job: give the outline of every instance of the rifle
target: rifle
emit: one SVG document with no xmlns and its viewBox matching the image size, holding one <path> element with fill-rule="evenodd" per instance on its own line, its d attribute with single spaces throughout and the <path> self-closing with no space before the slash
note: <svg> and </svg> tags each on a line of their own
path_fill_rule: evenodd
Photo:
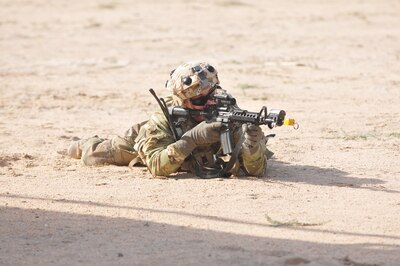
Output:
<svg viewBox="0 0 400 266">
<path fill-rule="evenodd" d="M 231 154 L 234 148 L 232 134 L 234 129 L 239 127 L 243 124 L 266 125 L 271 129 L 275 127 L 279 127 L 283 125 L 293 125 L 296 130 L 298 126 L 294 119 L 285 119 L 286 113 L 284 110 L 276 109 L 271 109 L 269 114 L 266 106 L 263 106 L 259 112 L 253 112 L 241 109 L 237 106 L 235 98 L 228 94 L 224 93 L 222 94 L 213 94 L 210 99 L 214 100 L 215 104 L 206 105 L 203 110 L 193 110 L 178 106 L 170 107 L 169 106 L 168 111 L 173 120 L 179 121 L 183 118 L 186 119 L 190 116 L 203 116 L 207 122 L 222 122 L 223 125 L 221 135 L 221 145 L 224 155 Z M 179 129 L 179 123 L 175 127 Z M 268 136 L 274 136 L 273 134 Z"/>
</svg>

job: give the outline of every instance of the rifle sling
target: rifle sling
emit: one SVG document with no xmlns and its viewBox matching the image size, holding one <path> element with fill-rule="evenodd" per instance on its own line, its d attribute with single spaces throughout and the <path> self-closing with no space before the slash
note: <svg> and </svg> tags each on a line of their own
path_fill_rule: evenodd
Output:
<svg viewBox="0 0 400 266">
<path fill-rule="evenodd" d="M 240 150 L 244 141 L 244 131 L 238 141 L 235 145 L 235 147 L 231 155 L 231 157 L 227 164 L 226 164 L 225 168 L 222 169 L 220 175 L 223 176 L 224 176 L 231 171 L 236 162 L 237 161 Z"/>
<path fill-rule="evenodd" d="M 222 177 L 225 178 L 230 176 L 231 174 L 230 172 L 235 164 L 238 158 L 239 153 L 241 149 L 242 145 L 244 141 L 244 134 L 243 132 L 240 138 L 236 144 L 234 149 L 228 162 L 228 164 L 227 162 L 223 168 L 222 164 L 221 163 L 221 168 L 215 168 L 205 167 L 203 166 L 196 160 L 194 156 L 191 156 L 194 161 L 195 164 L 192 169 L 194 173 L 198 176 L 202 178 L 208 179 L 213 178 L 218 178 Z"/>
</svg>

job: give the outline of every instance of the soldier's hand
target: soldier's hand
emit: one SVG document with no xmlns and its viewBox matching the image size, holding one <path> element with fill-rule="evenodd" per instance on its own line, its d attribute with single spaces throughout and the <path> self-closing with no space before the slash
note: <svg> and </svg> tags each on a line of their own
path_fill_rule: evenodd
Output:
<svg viewBox="0 0 400 266">
<path fill-rule="evenodd" d="M 254 153 L 258 150 L 259 145 L 264 138 L 264 134 L 259 126 L 251 124 L 243 124 L 242 126 L 242 130 L 244 133 L 245 139 L 243 143 L 243 149 L 247 149 L 250 153 Z"/>
<path fill-rule="evenodd" d="M 186 157 L 199 145 L 207 144 L 211 144 L 220 141 L 220 129 L 223 123 L 219 122 L 215 122 L 211 123 L 202 122 L 184 134 L 181 139 L 175 142 L 169 150 L 176 150 L 180 154 Z"/>
<path fill-rule="evenodd" d="M 186 138 L 190 138 L 193 142 L 195 145 L 210 144 L 217 142 L 220 140 L 220 129 L 222 125 L 222 123 L 221 122 L 217 122 L 207 123 L 204 121 L 199 124 L 190 130 L 185 133 L 182 137 L 183 139 Z"/>
</svg>

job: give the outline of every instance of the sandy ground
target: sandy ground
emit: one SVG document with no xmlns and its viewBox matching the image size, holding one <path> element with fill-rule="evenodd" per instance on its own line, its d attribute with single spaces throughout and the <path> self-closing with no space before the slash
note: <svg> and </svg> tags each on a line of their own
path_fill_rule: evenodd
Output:
<svg viewBox="0 0 400 266">
<path fill-rule="evenodd" d="M 192 1 L 114 0 L 94 1 L 0 0 L 0 265 L 359 265 L 398 265 L 400 261 L 400 16 L 400 1 L 386 1 L 254 1 L 216 0 Z M 264 131 L 278 135 L 268 143 L 275 156 L 269 163 L 267 177 L 201 180 L 191 175 L 180 174 L 168 179 L 152 179 L 147 169 L 111 166 L 87 167 L 66 156 L 66 148 L 73 138 L 97 135 L 106 137 L 122 133 L 134 123 L 144 120 L 158 107 L 148 90 L 151 86 L 162 96 L 167 94 L 163 87 L 170 71 L 180 63 L 195 59 L 208 60 L 219 69 L 222 86 L 236 96 L 241 107 L 258 112 L 262 105 L 283 109 L 300 123 L 300 130 L 284 127 Z"/>
</svg>

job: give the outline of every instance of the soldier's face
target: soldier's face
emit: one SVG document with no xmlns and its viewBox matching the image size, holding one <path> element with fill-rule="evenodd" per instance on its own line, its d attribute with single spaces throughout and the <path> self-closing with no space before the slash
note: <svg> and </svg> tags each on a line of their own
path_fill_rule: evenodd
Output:
<svg viewBox="0 0 400 266">
<path fill-rule="evenodd" d="M 183 107 L 194 110 L 203 110 L 206 106 L 211 104 L 215 104 L 215 100 L 211 99 L 211 95 L 215 88 L 211 87 L 206 89 L 202 90 L 201 94 L 191 98 L 192 99 L 187 99 L 183 101 Z M 204 120 L 204 116 L 198 115 L 193 117 L 192 117 L 195 121 L 200 122 Z"/>
<path fill-rule="evenodd" d="M 195 110 L 203 110 L 206 105 L 216 103 L 211 99 L 211 95 L 215 88 L 213 87 L 209 87 L 207 88 L 202 90 L 200 94 L 196 96 L 189 99 L 184 100 L 183 104 L 185 108 L 187 108 Z"/>
</svg>

